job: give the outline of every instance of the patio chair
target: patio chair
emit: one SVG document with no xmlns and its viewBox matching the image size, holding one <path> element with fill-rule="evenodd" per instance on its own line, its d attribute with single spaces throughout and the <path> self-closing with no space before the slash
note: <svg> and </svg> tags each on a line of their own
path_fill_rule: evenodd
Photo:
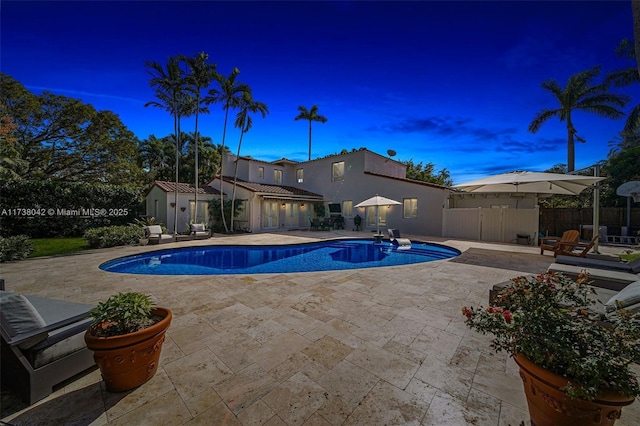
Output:
<svg viewBox="0 0 640 426">
<path fill-rule="evenodd" d="M 561 237 L 544 237 L 540 239 L 540 254 L 543 255 L 545 250 L 554 252 L 554 258 L 556 255 L 555 251 L 559 243 L 570 242 L 578 242 L 579 238 L 579 231 L 575 230 L 569 230 L 565 231 Z"/>
<path fill-rule="evenodd" d="M 554 253 L 554 258 L 561 254 L 562 255 L 581 257 L 584 258 L 587 254 L 593 247 L 598 240 L 600 235 L 595 235 L 589 243 L 573 242 L 568 242 L 558 241 L 556 249 Z"/>
<path fill-rule="evenodd" d="M 203 224 L 191 224 L 190 227 L 191 233 L 190 235 L 194 237 L 196 239 L 207 239 L 211 237 L 211 230 L 209 229 L 205 229 L 205 225 Z"/>
<path fill-rule="evenodd" d="M 310 224 L 310 230 L 313 231 L 319 231 L 320 229 L 321 224 L 319 218 L 309 218 Z"/>
<path fill-rule="evenodd" d="M 164 234 L 160 225 L 145 226 L 145 234 L 148 239 L 150 244 L 160 244 L 175 241 L 174 235 Z"/>
<path fill-rule="evenodd" d="M 84 340 L 84 335 L 91 322 L 87 315 L 92 305 L 68 302 L 20 294 L 0 290 L 0 329 L 2 352 L 2 384 L 15 388 L 25 402 L 32 404 L 50 395 L 53 391 L 55 386 L 96 366 L 92 352 L 88 350 Z"/>
<path fill-rule="evenodd" d="M 409 239 L 401 237 L 401 235 L 399 229 L 388 229 L 388 232 L 390 240 L 394 245 L 403 246 L 411 246 L 412 243 Z"/>
</svg>

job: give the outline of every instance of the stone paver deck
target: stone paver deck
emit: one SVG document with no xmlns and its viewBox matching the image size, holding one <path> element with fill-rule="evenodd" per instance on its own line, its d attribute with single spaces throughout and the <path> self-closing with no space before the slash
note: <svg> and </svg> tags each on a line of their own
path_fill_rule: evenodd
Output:
<svg viewBox="0 0 640 426">
<path fill-rule="evenodd" d="M 65 256 L 34 259 L 0 265 L 7 290 L 76 302 L 95 303 L 121 291 L 139 291 L 151 294 L 158 304 L 174 310 L 157 375 L 139 388 L 125 393 L 107 393 L 97 370 L 67 385 L 42 401 L 5 416 L 2 420 L 13 425 L 145 425 L 426 425 L 529 425 L 526 403 L 516 364 L 505 354 L 494 354 L 488 344 L 490 338 L 466 329 L 460 307 L 467 305 L 486 305 L 490 286 L 521 274 L 542 272 L 554 259 L 550 256 L 540 256 L 536 247 L 451 240 L 407 235 L 411 239 L 443 243 L 464 251 L 458 259 L 395 267 L 306 273 L 214 276 L 147 276 L 108 273 L 98 269 L 98 265 L 113 258 L 171 246 L 218 244 L 284 244 L 339 237 L 367 237 L 366 232 L 298 232 L 217 236 L 209 240 L 166 244 L 159 247 L 123 247 Z M 619 426 L 640 424 L 640 403 L 625 408 Z"/>
</svg>

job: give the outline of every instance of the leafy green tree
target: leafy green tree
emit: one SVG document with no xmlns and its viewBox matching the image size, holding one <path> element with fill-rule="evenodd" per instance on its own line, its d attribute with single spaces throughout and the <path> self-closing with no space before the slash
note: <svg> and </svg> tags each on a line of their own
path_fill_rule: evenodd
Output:
<svg viewBox="0 0 640 426">
<path fill-rule="evenodd" d="M 322 115 L 318 114 L 318 105 L 313 105 L 310 110 L 303 106 L 298 106 L 299 113 L 294 119 L 295 121 L 302 120 L 309 120 L 309 153 L 308 160 L 311 161 L 312 132 L 312 123 L 313 121 L 324 123 L 328 121 L 326 117 Z"/>
<path fill-rule="evenodd" d="M 640 0 L 632 0 L 632 11 L 634 31 L 635 47 L 635 53 L 637 65 L 638 74 L 640 75 Z"/>
<path fill-rule="evenodd" d="M 141 141 L 139 145 L 139 165 L 145 170 L 148 184 L 156 180 L 167 181 L 171 181 L 175 163 L 174 152 L 175 154 L 175 144 L 169 142 L 167 137 L 159 138 L 152 134 L 148 138 Z"/>
<path fill-rule="evenodd" d="M 212 102 L 221 103 L 222 107 L 225 112 L 221 149 L 225 150 L 226 132 L 229 110 L 238 108 L 242 103 L 243 93 L 250 89 L 247 85 L 238 81 L 237 77 L 240 72 L 238 68 L 234 68 L 228 77 L 218 74 L 215 79 L 219 88 L 212 88 L 209 92 Z M 226 221 L 226 217 L 223 213 L 224 206 L 223 183 L 224 178 L 223 173 L 223 162 L 221 161 L 219 170 L 220 174 L 220 215 L 224 226 L 225 232 L 229 232 Z M 223 154 L 221 150 L 221 159 L 223 158 Z"/>
<path fill-rule="evenodd" d="M 552 117 L 557 116 L 561 122 L 566 122 L 567 134 L 567 163 L 569 172 L 574 171 L 575 153 L 574 141 L 586 142 L 578 135 L 572 120 L 572 113 L 577 110 L 593 113 L 604 117 L 616 119 L 624 116 L 624 113 L 615 107 L 623 108 L 628 101 L 628 97 L 608 92 L 608 83 L 594 84 L 593 80 L 599 75 L 600 67 L 598 66 L 591 69 L 574 74 L 569 79 L 565 88 L 561 87 L 560 83 L 552 79 L 543 82 L 541 86 L 553 94 L 558 102 L 558 109 L 544 109 L 538 113 L 530 124 L 528 130 L 535 134 L 545 122 Z"/>
<path fill-rule="evenodd" d="M 603 171 L 609 178 L 607 181 L 610 190 L 606 197 L 603 195 L 603 204 L 611 206 L 621 206 L 626 204 L 626 200 L 616 194 L 616 189 L 624 183 L 631 181 L 636 181 L 640 180 L 640 145 L 625 149 L 611 154 Z"/>
<path fill-rule="evenodd" d="M 241 147 L 243 135 L 251 129 L 253 121 L 250 114 L 261 114 L 264 119 L 269 112 L 267 105 L 253 99 L 252 92 L 249 87 L 243 94 L 241 103 L 238 107 L 239 111 L 236 116 L 234 126 L 240 129 L 240 136 L 238 145 L 237 158 L 240 158 Z M 235 201 L 238 170 L 238 161 L 235 162 L 232 196 L 231 210 L 235 212 Z M 231 220 L 230 229 L 233 230 L 233 221 L 234 217 L 232 215 Z"/>
<path fill-rule="evenodd" d="M 15 152 L 10 160 L 18 166 L 13 170 L 22 177 L 30 179 L 48 179 L 60 181 L 74 181 L 92 183 L 107 183 L 129 185 L 135 185 L 142 182 L 142 172 L 135 161 L 138 141 L 114 113 L 110 111 L 96 111 L 94 107 L 79 100 L 69 98 L 46 91 L 39 95 L 35 95 L 27 90 L 22 84 L 5 74 L 0 74 L 0 105 L 3 105 L 3 117 L 9 116 L 15 128 L 13 132 Z"/>
<path fill-rule="evenodd" d="M 153 88 L 157 101 L 151 101 L 146 103 L 144 107 L 151 106 L 163 109 L 169 112 L 174 121 L 174 133 L 176 141 L 175 148 L 175 183 L 174 202 L 177 206 L 179 176 L 180 142 L 180 126 L 181 118 L 188 116 L 193 112 L 193 104 L 192 100 L 187 92 L 185 78 L 180 66 L 180 61 L 179 57 L 169 57 L 165 70 L 160 63 L 149 61 L 145 63 L 150 79 L 149 84 Z M 177 214 L 174 214 L 173 234 L 177 234 Z"/>
<path fill-rule="evenodd" d="M 198 177 L 199 167 L 198 168 L 199 161 L 198 154 L 199 150 L 198 129 L 198 120 L 200 112 L 207 113 L 209 112 L 205 105 L 210 102 L 210 98 L 206 96 L 202 97 L 202 91 L 207 89 L 216 75 L 216 65 L 208 63 L 208 54 L 201 52 L 192 58 L 184 57 L 181 59 L 188 65 L 188 73 L 186 77 L 186 82 L 189 89 L 193 94 L 195 98 L 195 129 L 193 135 L 195 136 L 193 144 L 194 150 L 194 176 L 193 180 L 195 187 L 194 197 L 195 203 L 195 219 L 197 223 L 201 220 L 198 214 L 198 204 L 197 199 L 198 195 L 199 175 Z"/>
<path fill-rule="evenodd" d="M 401 161 L 406 167 L 406 177 L 410 179 L 448 186 L 452 186 L 453 184 L 449 171 L 445 168 L 436 174 L 434 174 L 435 170 L 435 165 L 431 162 L 424 164 L 422 162 L 415 164 L 412 159 L 407 161 Z"/>
</svg>

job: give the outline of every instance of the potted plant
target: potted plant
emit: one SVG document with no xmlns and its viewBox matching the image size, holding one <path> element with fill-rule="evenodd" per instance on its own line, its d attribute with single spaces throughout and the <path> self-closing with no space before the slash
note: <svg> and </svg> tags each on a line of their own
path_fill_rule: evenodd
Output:
<svg viewBox="0 0 640 426">
<path fill-rule="evenodd" d="M 148 295 L 135 292 L 117 293 L 100 303 L 88 313 L 94 319 L 84 336 L 88 348 L 94 352 L 94 358 L 101 371 L 107 390 L 117 392 L 133 389 L 149 380 L 156 372 L 163 342 L 172 318 L 172 312 L 168 309 L 155 306 Z"/>
<path fill-rule="evenodd" d="M 507 351 L 520 367 L 520 375 L 523 381 L 532 425 L 612 425 L 620 416 L 622 407 L 631 404 L 640 391 L 638 380 L 629 365 L 640 360 L 640 315 L 633 316 L 622 310 L 607 324 L 591 308 L 595 302 L 587 296 L 593 291 L 587 284 L 588 276 L 582 274 L 575 282 L 559 274 L 548 272 L 534 277 L 519 277 L 512 280 L 512 284 L 500 292 L 491 307 L 463 308 L 467 326 L 483 334 L 490 333 L 495 335 L 490 346 L 497 351 Z"/>
</svg>

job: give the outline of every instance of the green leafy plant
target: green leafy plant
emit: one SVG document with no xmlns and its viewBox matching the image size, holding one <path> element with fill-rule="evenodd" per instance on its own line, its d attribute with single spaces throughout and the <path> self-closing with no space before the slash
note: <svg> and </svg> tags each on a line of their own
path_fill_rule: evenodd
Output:
<svg viewBox="0 0 640 426">
<path fill-rule="evenodd" d="M 139 240 L 144 234 L 141 227 L 133 224 L 118 226 L 109 226 L 90 229 L 85 232 L 83 237 L 91 248 L 102 248 L 133 244 L 137 244 Z"/>
<path fill-rule="evenodd" d="M 93 318 L 90 328 L 91 334 L 98 337 L 106 337 L 115 336 L 132 333 L 143 329 L 153 325 L 156 321 L 151 312 L 155 305 L 148 295 L 135 292 L 127 292 L 123 293 L 119 293 L 110 297 L 105 301 L 101 302 L 94 308 L 90 311 L 88 315 Z"/>
<path fill-rule="evenodd" d="M 512 280 L 512 284 L 500 292 L 493 305 L 486 308 L 462 307 L 466 325 L 483 334 L 490 333 L 494 335 L 491 345 L 498 352 L 504 350 L 514 356 L 519 354 L 545 369 L 566 378 L 570 383 L 565 389 L 571 398 L 593 399 L 602 389 L 616 391 L 627 396 L 640 396 L 640 388 L 637 378 L 630 369 L 629 365 L 640 360 L 640 313 L 634 316 L 623 310 L 619 311 L 609 324 L 603 322 L 596 313 L 589 309 L 596 302 L 587 296 L 594 290 L 586 285 L 589 276 L 583 274 L 575 282 L 559 274 L 549 272 L 533 277 L 519 277 Z"/>
<path fill-rule="evenodd" d="M 20 260 L 28 257 L 33 252 L 34 248 L 28 236 L 24 235 L 18 235 L 18 236 L 3 238 L 5 237 L 0 237 L 0 262 Z"/>
</svg>

